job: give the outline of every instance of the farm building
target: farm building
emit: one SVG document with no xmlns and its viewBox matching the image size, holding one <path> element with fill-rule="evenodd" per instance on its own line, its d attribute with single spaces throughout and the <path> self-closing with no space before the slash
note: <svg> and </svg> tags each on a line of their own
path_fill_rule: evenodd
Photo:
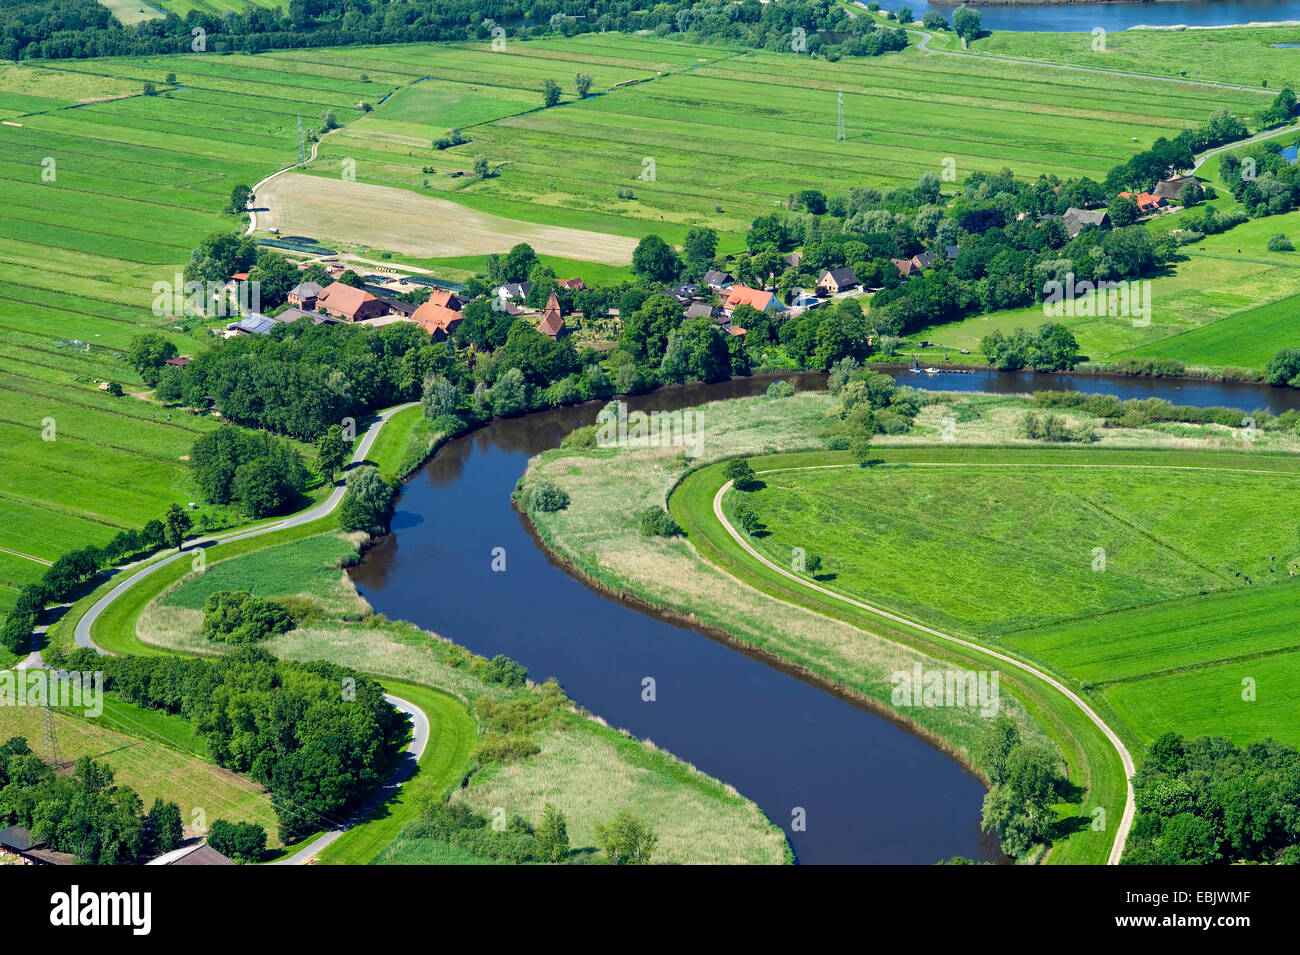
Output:
<svg viewBox="0 0 1300 955">
<path fill-rule="evenodd" d="M 433 298 L 418 307 L 411 316 L 411 320 L 422 326 L 424 330 L 439 340 L 445 339 L 462 321 L 462 314 L 460 310 L 450 308 L 437 302 Z"/>
<path fill-rule="evenodd" d="M 195 843 L 169 852 L 150 861 L 147 865 L 181 865 L 185 866 L 202 865 L 236 865 L 234 861 L 205 843 Z"/>
<path fill-rule="evenodd" d="M 846 266 L 824 271 L 818 279 L 817 289 L 819 293 L 832 295 L 848 291 L 858 287 L 861 283 L 852 268 Z"/>
<path fill-rule="evenodd" d="M 907 259 L 891 258 L 891 262 L 897 269 L 901 278 L 907 279 L 920 270 L 915 267 L 911 259 Z"/>
<path fill-rule="evenodd" d="M 1158 196 L 1148 192 L 1133 193 L 1129 192 L 1121 192 L 1117 194 L 1124 198 L 1132 198 L 1138 206 L 1139 212 L 1144 214 L 1156 211 L 1160 207 L 1166 204 L 1166 200 Z"/>
<path fill-rule="evenodd" d="M 588 288 L 580 277 L 568 279 L 558 279 L 555 285 L 574 291 L 581 291 Z"/>
<path fill-rule="evenodd" d="M 531 292 L 533 288 L 533 283 L 525 281 L 521 283 L 510 283 L 502 285 L 495 290 L 495 294 L 504 301 L 518 299 L 525 299 Z"/>
<path fill-rule="evenodd" d="M 930 268 L 935 257 L 933 252 L 925 251 L 911 257 L 911 259 L 914 269 L 919 270 Z"/>
<path fill-rule="evenodd" d="M 227 332 L 233 335 L 248 334 L 259 334 L 266 335 L 276 326 L 277 320 L 255 312 L 247 315 L 237 321 L 226 326 Z"/>
<path fill-rule="evenodd" d="M 1174 201 L 1178 199 L 1183 188 L 1188 185 L 1197 182 L 1195 176 L 1189 175 L 1182 175 L 1159 181 L 1152 192 L 1155 196 L 1168 201 Z"/>
<path fill-rule="evenodd" d="M 296 285 L 286 296 L 289 305 L 310 311 L 315 309 L 318 298 L 325 289 L 313 280 Z"/>
<path fill-rule="evenodd" d="M 700 318 L 713 318 L 714 308 L 706 303 L 692 303 L 686 309 L 684 315 L 685 319 Z"/>
<path fill-rule="evenodd" d="M 190 363 L 190 359 L 183 357 L 174 357 L 165 360 L 165 364 L 183 368 Z"/>
<path fill-rule="evenodd" d="M 328 314 L 346 321 L 353 322 L 379 317 L 389 313 L 389 308 L 385 303 L 369 292 L 338 282 L 334 282 L 320 293 L 317 303 L 325 308 Z"/>
<path fill-rule="evenodd" d="M 77 859 L 72 854 L 48 849 L 43 841 L 34 838 L 29 830 L 17 825 L 0 830 L 0 847 L 38 865 L 74 865 Z"/>
<path fill-rule="evenodd" d="M 1070 238 L 1075 238 L 1084 227 L 1093 227 L 1099 229 L 1109 229 L 1111 225 L 1109 216 L 1106 210 L 1086 210 L 1073 207 L 1069 207 L 1062 218 L 1067 234 Z"/>
</svg>

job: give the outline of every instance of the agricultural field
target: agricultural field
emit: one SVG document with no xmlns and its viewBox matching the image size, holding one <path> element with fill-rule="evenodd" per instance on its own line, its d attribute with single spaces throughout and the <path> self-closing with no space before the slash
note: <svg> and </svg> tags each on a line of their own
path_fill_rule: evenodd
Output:
<svg viewBox="0 0 1300 955">
<path fill-rule="evenodd" d="M 958 450 L 934 449 L 929 468 L 918 451 L 905 456 L 883 449 L 878 465 L 765 470 L 763 459 L 753 461 L 761 483 L 754 491 L 731 491 L 724 505 L 730 509 L 742 494 L 766 529 L 750 538 L 766 558 L 786 564 L 794 546 L 820 557 L 819 585 L 931 626 L 1001 647 L 1074 682 L 1117 718 L 1111 724 L 1140 746 L 1171 729 L 1184 734 L 1221 733 L 1241 743 L 1270 734 L 1281 742 L 1300 743 L 1293 717 L 1300 650 L 1295 635 L 1300 543 L 1292 507 L 1300 466 L 1294 457 L 1259 453 Z M 1242 701 L 1244 678 L 1252 679 L 1259 703 Z"/>
<path fill-rule="evenodd" d="M 131 338 L 145 330 L 159 331 L 190 356 L 207 346 L 205 328 L 186 316 L 154 315 L 155 282 L 173 283 L 197 242 L 209 232 L 232 229 L 236 220 L 220 213 L 234 184 L 255 182 L 296 154 L 298 114 L 317 124 L 323 109 L 349 110 L 368 88 L 357 71 L 337 67 L 266 69 L 257 58 L 175 56 L 0 67 L 4 89 L 0 109 L 14 125 L 0 126 L 0 195 L 7 213 L 0 227 L 0 435 L 8 450 L 0 467 L 0 502 L 7 516 L 0 530 L 0 548 L 50 561 L 71 548 L 104 543 L 119 531 L 158 516 L 170 501 L 193 500 L 183 458 L 216 420 L 158 406 L 143 396 L 147 389 L 124 359 Z M 11 604 L 17 589 L 43 570 L 43 565 L 6 553 L 0 564 L 0 609 Z M 120 383 L 128 395 L 114 399 L 98 389 L 106 380 Z M 158 96 L 142 96 L 144 81 L 156 83 Z M 167 73 L 176 73 L 176 87 L 165 84 Z"/>
<path fill-rule="evenodd" d="M 781 55 L 613 35 L 586 35 L 565 40 L 510 41 L 502 53 L 485 43 L 449 45 L 431 56 L 418 48 L 346 49 L 285 54 L 430 77 L 396 95 L 355 124 L 323 141 L 310 173 L 338 177 L 343 159 L 353 159 L 358 181 L 444 195 L 474 209 L 516 219 L 633 236 L 653 230 L 677 242 L 691 224 L 704 221 L 737 239 L 751 221 L 802 188 L 844 189 L 850 185 L 907 186 L 951 157 L 959 179 L 976 170 L 1102 176 L 1108 169 L 1157 138 L 1202 121 L 1219 105 L 1252 116 L 1272 98 L 1249 92 L 1054 71 L 1028 76 L 1022 66 L 927 55 L 917 51 L 852 62 L 807 61 L 795 74 Z M 555 78 L 565 93 L 558 107 L 542 110 L 540 87 L 545 78 Z M 440 152 L 428 146 L 455 126 L 473 142 Z M 571 78 L 578 69 L 592 73 L 595 95 L 577 101 Z M 835 142 L 835 96 L 843 89 L 849 138 Z M 498 172 L 485 181 L 447 175 L 468 172 L 480 155 Z M 926 100 L 925 122 L 917 123 L 916 96 Z"/>
<path fill-rule="evenodd" d="M 268 831 L 268 846 L 277 846 L 276 821 L 269 794 L 253 780 L 219 768 L 192 753 L 184 744 L 185 736 L 172 725 L 162 725 L 166 717 L 116 701 L 106 701 L 104 716 L 96 719 L 56 711 L 54 716 L 59 747 L 64 760 L 73 761 L 84 754 L 111 767 L 117 782 L 136 790 L 148 808 L 156 797 L 179 803 L 185 825 L 193 825 L 195 810 L 201 809 L 209 823 L 218 818 L 259 823 Z M 0 706 L 0 740 L 23 735 L 35 751 L 46 756 L 41 708 Z M 172 724 L 181 722 L 171 717 Z"/>
<path fill-rule="evenodd" d="M 1103 50 L 1094 50 L 1094 37 L 1090 33 L 994 31 L 975 40 L 968 49 L 975 53 L 1189 79 L 1276 90 L 1286 86 L 1300 88 L 1300 60 L 1295 49 L 1279 48 L 1273 45 L 1300 43 L 1300 26 L 1292 24 L 1267 28 L 1169 29 L 1134 29 L 1106 33 Z"/>
<path fill-rule="evenodd" d="M 1079 314 L 1048 318 L 1041 306 L 990 313 L 923 330 L 906 339 L 902 350 L 910 354 L 923 339 L 952 350 L 952 362 L 984 363 L 986 359 L 978 350 L 981 339 L 995 329 L 1008 333 L 1018 327 L 1033 328 L 1049 320 L 1067 325 L 1078 341 L 1081 354 L 1094 361 L 1134 357 L 1176 358 L 1190 364 L 1259 368 L 1281 348 L 1296 344 L 1293 298 L 1300 294 L 1300 253 L 1268 251 L 1267 239 L 1278 233 L 1300 236 L 1300 211 L 1248 221 L 1228 231 L 1180 249 L 1180 258 L 1150 280 L 1150 324 L 1135 324 L 1131 316 Z M 1181 213 L 1158 218 L 1151 228 L 1175 228 Z M 1223 212 L 1237 205 L 1229 198 L 1212 204 Z M 963 357 L 958 350 L 967 348 L 972 354 Z"/>
</svg>

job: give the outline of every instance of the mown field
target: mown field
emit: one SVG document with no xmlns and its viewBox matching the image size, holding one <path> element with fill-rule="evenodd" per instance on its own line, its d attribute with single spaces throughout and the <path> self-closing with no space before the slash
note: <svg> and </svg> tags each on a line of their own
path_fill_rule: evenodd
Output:
<svg viewBox="0 0 1300 955">
<path fill-rule="evenodd" d="M 1186 734 L 1221 733 L 1241 742 L 1268 736 L 1295 743 L 1300 737 L 1294 718 L 1295 684 L 1300 668 L 1296 588 L 1300 567 L 1300 529 L 1290 505 L 1300 478 L 1300 463 L 1293 456 L 1202 453 L 973 450 L 959 453 L 946 448 L 933 452 L 943 466 L 923 467 L 917 452 L 898 462 L 896 452 L 882 450 L 882 466 L 763 471 L 763 458 L 754 462 L 763 486 L 743 494 L 767 527 L 752 542 L 768 558 L 788 565 L 794 546 L 821 557 L 820 585 L 921 622 L 1007 649 L 1070 680 L 1090 694 L 1121 735 L 1142 746 L 1169 729 Z M 1255 700 L 1242 699 L 1245 678 L 1254 680 Z M 731 491 L 729 508 L 742 492 Z"/>
</svg>

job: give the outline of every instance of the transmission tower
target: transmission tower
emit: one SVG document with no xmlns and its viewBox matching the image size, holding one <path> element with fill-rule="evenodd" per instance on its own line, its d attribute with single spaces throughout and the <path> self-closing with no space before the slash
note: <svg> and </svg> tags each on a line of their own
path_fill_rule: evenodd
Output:
<svg viewBox="0 0 1300 955">
<path fill-rule="evenodd" d="M 45 745 L 51 761 L 56 768 L 62 767 L 64 762 L 58 742 L 56 725 L 49 697 L 49 691 L 47 691 L 44 707 L 42 709 L 42 719 Z"/>
<path fill-rule="evenodd" d="M 846 141 L 846 134 L 843 103 L 843 93 L 841 88 L 838 94 L 838 111 L 837 134 L 837 141 Z"/>
<path fill-rule="evenodd" d="M 298 133 L 298 164 L 303 165 L 306 161 L 306 154 L 301 115 L 299 114 L 297 119 Z"/>
</svg>

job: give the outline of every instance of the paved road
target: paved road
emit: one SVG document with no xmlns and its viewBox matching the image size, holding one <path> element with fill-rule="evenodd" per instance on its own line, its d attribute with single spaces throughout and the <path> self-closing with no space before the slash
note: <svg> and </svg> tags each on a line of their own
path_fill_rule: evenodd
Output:
<svg viewBox="0 0 1300 955">
<path fill-rule="evenodd" d="M 400 763 L 383 786 L 376 790 L 342 827 L 324 833 L 293 855 L 277 861 L 272 865 L 301 865 L 310 863 L 323 850 L 335 841 L 348 830 L 364 820 L 395 793 L 397 789 L 414 775 L 430 737 L 430 723 L 425 713 L 412 703 L 390 694 L 385 694 L 385 699 L 410 718 L 412 726 L 412 736 L 409 748 L 403 755 Z"/>
<path fill-rule="evenodd" d="M 798 576 L 764 557 L 727 521 L 722 508 L 722 498 L 733 482 L 728 480 L 715 495 L 713 509 L 716 518 L 736 542 L 752 557 L 767 567 L 802 586 L 853 606 L 951 643 L 991 656 L 1034 676 L 1063 694 L 1104 733 L 1119 755 L 1126 775 L 1127 791 L 1126 803 L 1107 864 L 1118 865 L 1135 813 L 1135 797 L 1131 779 L 1135 771 L 1134 763 L 1127 749 L 1116 733 L 1076 694 L 1057 680 L 1037 669 L 1007 655 L 978 644 L 955 637 L 835 592 Z M 857 467 L 857 465 L 831 465 L 814 468 L 785 468 L 756 472 L 761 475 L 773 471 L 808 470 L 841 467 Z"/>
<path fill-rule="evenodd" d="M 178 559 L 191 559 L 199 548 L 258 536 L 308 523 L 330 514 L 340 503 L 345 492 L 345 484 L 340 479 L 327 499 L 311 508 L 272 523 L 251 530 L 233 534 L 201 537 L 188 542 L 187 549 L 143 567 L 117 585 L 96 602 L 77 623 L 74 636 L 78 646 L 91 648 L 105 653 L 92 642 L 91 633 L 94 623 L 113 602 L 141 580 Z M 352 459 L 353 464 L 364 460 L 383 425 L 397 412 L 414 406 L 413 402 L 383 410 L 358 441 Z"/>
</svg>

